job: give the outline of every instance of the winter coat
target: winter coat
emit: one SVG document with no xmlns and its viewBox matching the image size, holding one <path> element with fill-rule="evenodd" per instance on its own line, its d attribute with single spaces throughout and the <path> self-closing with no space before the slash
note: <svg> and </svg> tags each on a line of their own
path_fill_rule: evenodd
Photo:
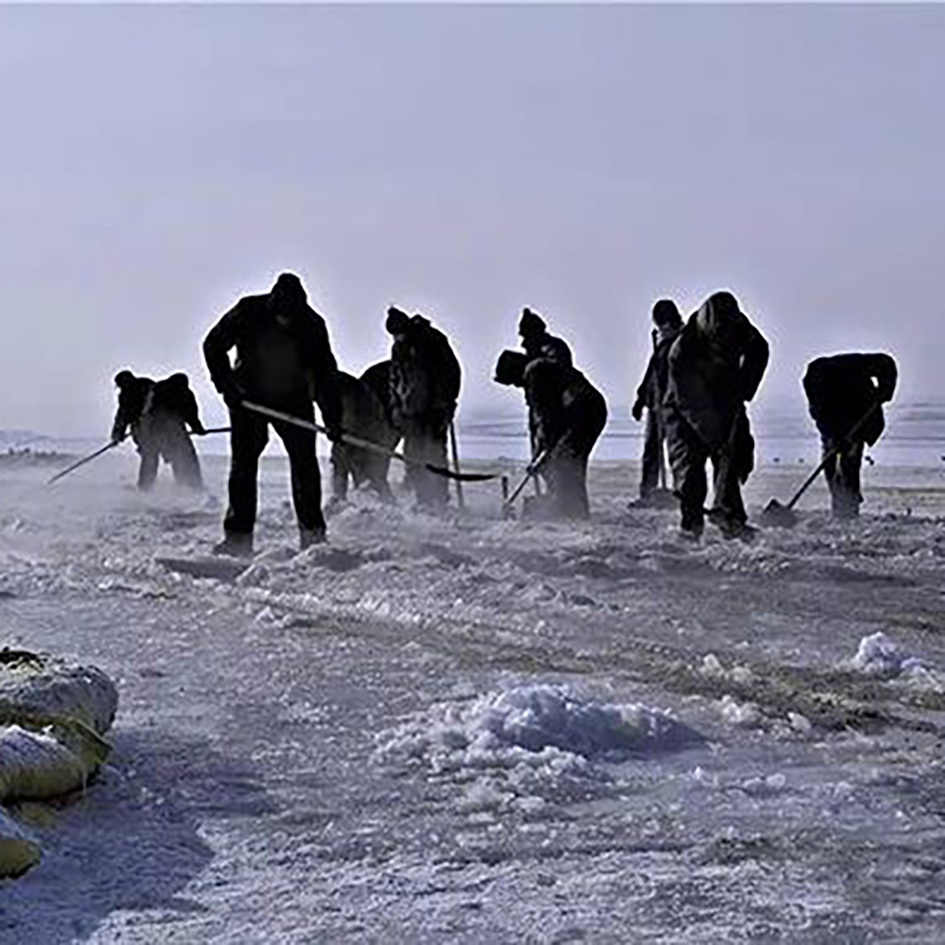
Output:
<svg viewBox="0 0 945 945">
<path fill-rule="evenodd" d="M 192 432 L 201 432 L 203 428 L 199 416 L 199 408 L 195 397 L 188 384 L 188 380 L 185 374 L 179 373 L 154 384 L 148 412 L 153 416 L 161 413 L 177 418 L 188 426 Z"/>
<path fill-rule="evenodd" d="M 666 393 L 668 380 L 668 357 L 670 348 L 682 329 L 681 326 L 665 329 L 652 329 L 653 351 L 648 362 L 646 370 L 636 393 L 636 404 L 653 411 L 661 404 Z"/>
<path fill-rule="evenodd" d="M 897 382 L 897 368 L 894 359 L 886 353 L 851 353 L 814 359 L 808 366 L 803 379 L 803 386 L 808 399 L 810 413 L 822 435 L 830 438 L 845 437 L 874 404 L 884 403 L 892 398 Z M 858 430 L 855 439 L 873 446 L 883 432 L 885 422 L 882 410 L 878 405 Z"/>
<path fill-rule="evenodd" d="M 754 398 L 768 362 L 769 348 L 765 339 L 738 308 L 733 298 L 726 293 L 716 293 L 687 322 L 669 349 L 667 364 L 667 390 L 663 404 L 674 406 L 711 451 L 727 448 L 736 436 L 736 420 L 740 428 L 747 425 L 743 404 Z"/>
<path fill-rule="evenodd" d="M 405 336 L 392 345 L 390 368 L 390 408 L 392 420 L 398 429 L 403 429 L 404 423 L 419 421 L 445 430 L 455 411 L 461 383 L 461 368 L 445 335 L 419 315 L 414 315 L 410 320 Z"/>
<path fill-rule="evenodd" d="M 571 351 L 567 343 L 562 339 L 545 332 L 530 335 L 522 341 L 522 347 L 530 359 L 543 358 L 559 363 L 567 367 L 573 366 L 573 360 Z"/>
<path fill-rule="evenodd" d="M 606 404 L 603 397 L 581 372 L 552 360 L 541 358 L 528 362 L 523 377 L 523 385 L 529 409 L 529 423 L 535 455 L 553 447 L 567 432 L 575 452 L 582 453 L 585 439 L 584 420 L 593 416 L 606 418 Z M 587 453 L 600 431 L 595 429 L 591 442 L 586 444 Z"/>
<path fill-rule="evenodd" d="M 112 428 L 111 439 L 117 442 L 125 437 L 129 430 L 135 434 L 143 416 L 150 403 L 151 395 L 156 383 L 152 379 L 145 377 L 135 377 L 119 388 L 118 397 L 118 405 Z"/>
<path fill-rule="evenodd" d="M 207 335 L 203 347 L 212 382 L 221 393 L 236 384 L 243 389 L 249 399 L 256 399 L 270 406 L 289 407 L 302 401 L 315 399 L 328 427 L 339 424 L 341 411 L 336 364 L 324 319 L 306 304 L 297 307 L 284 317 L 275 313 L 268 295 L 244 297 L 220 319 Z M 230 366 L 229 351 L 236 347 L 236 365 Z"/>
</svg>

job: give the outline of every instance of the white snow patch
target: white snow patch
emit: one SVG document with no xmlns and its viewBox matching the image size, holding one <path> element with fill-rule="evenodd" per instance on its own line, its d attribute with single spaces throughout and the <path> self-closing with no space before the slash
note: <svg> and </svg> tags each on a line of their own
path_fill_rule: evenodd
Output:
<svg viewBox="0 0 945 945">
<path fill-rule="evenodd" d="M 854 669 L 868 675 L 874 676 L 893 677 L 919 669 L 924 669 L 928 666 L 922 659 L 903 653 L 897 645 L 883 632 L 878 632 L 861 639 L 857 653 L 849 663 Z"/>
<path fill-rule="evenodd" d="M 425 761 L 436 771 L 493 768 L 540 768 L 549 776 L 566 773 L 592 774 L 588 759 L 654 754 L 702 742 L 702 737 L 693 729 L 664 712 L 641 705 L 608 705 L 585 698 L 564 686 L 531 685 L 485 694 L 467 703 L 447 702 L 433 706 L 427 714 L 379 736 L 381 755 L 407 757 Z"/>
<path fill-rule="evenodd" d="M 747 728 L 757 727 L 763 723 L 763 716 L 758 706 L 751 702 L 740 703 L 730 695 L 726 694 L 722 699 L 717 701 L 716 704 L 724 720 L 729 724 Z"/>
</svg>

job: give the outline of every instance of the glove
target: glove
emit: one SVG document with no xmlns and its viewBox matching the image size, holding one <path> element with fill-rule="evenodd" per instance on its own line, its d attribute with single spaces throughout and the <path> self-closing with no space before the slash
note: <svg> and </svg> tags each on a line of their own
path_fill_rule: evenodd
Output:
<svg viewBox="0 0 945 945">
<path fill-rule="evenodd" d="M 642 419 L 644 404 L 641 400 L 637 400 L 632 407 L 632 413 L 633 419 L 639 422 Z"/>
<path fill-rule="evenodd" d="M 340 425 L 333 423 L 331 424 L 326 424 L 326 435 L 330 442 L 335 443 L 342 443 L 343 431 Z"/>
<path fill-rule="evenodd" d="M 192 427 L 193 434 L 201 436 L 206 434 L 206 430 L 202 424 L 198 423 Z"/>
</svg>

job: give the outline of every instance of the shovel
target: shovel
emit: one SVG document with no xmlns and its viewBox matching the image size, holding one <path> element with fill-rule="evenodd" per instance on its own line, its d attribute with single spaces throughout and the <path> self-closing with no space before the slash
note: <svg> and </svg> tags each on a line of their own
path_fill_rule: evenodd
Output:
<svg viewBox="0 0 945 945">
<path fill-rule="evenodd" d="M 786 505 L 773 498 L 763 510 L 760 521 L 766 525 L 789 528 L 794 526 L 797 521 L 797 515 L 792 509 L 832 458 L 843 449 L 846 444 L 861 428 L 880 405 L 880 401 L 875 401 L 857 422 L 853 425 L 845 436 L 840 442 L 825 453 L 821 462 L 797 491 Z"/>
<path fill-rule="evenodd" d="M 383 447 L 377 444 L 343 432 L 340 439 L 347 444 L 398 460 L 409 466 L 422 466 L 430 472 L 457 481 L 484 481 L 496 478 L 501 474 L 495 473 L 461 473 L 429 463 L 420 462 L 409 459 L 401 453 Z M 284 412 L 247 401 L 241 401 L 240 404 L 243 408 L 271 419 L 282 421 L 313 432 L 328 434 L 327 428 Z"/>
</svg>

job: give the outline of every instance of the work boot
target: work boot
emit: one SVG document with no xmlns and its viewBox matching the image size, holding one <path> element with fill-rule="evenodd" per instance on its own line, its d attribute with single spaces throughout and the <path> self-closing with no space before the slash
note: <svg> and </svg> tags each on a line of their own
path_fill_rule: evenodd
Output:
<svg viewBox="0 0 945 945">
<path fill-rule="evenodd" d="M 253 539 L 252 534 L 247 534 L 231 532 L 226 534 L 225 539 L 213 546 L 212 551 L 213 555 L 225 555 L 235 557 L 245 558 L 253 556 Z"/>
<path fill-rule="evenodd" d="M 326 543 L 327 539 L 326 531 L 324 528 L 318 529 L 308 529 L 300 528 L 299 533 L 300 542 L 299 543 L 300 551 L 303 552 L 314 545 Z"/>
</svg>

